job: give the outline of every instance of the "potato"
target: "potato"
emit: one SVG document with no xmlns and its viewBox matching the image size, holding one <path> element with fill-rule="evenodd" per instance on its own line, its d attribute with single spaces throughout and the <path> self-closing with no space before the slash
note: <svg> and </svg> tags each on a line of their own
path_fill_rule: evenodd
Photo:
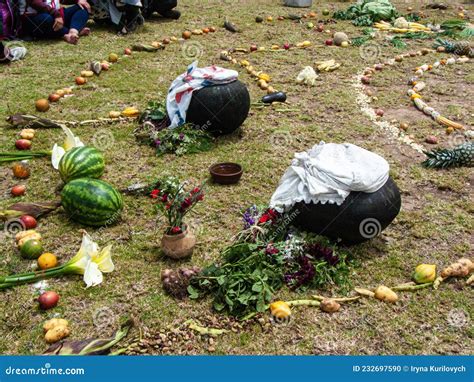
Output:
<svg viewBox="0 0 474 382">
<path fill-rule="evenodd" d="M 394 291 L 389 288 L 385 286 L 381 285 L 374 291 L 374 297 L 380 300 L 385 302 L 394 303 L 398 300 L 398 296 Z"/>
<path fill-rule="evenodd" d="M 64 319 L 54 318 L 47 321 L 43 324 L 43 329 L 45 333 L 57 326 L 63 326 L 67 327 L 69 325 L 68 321 Z"/>
<path fill-rule="evenodd" d="M 333 313 L 339 311 L 341 306 L 340 305 L 340 304 L 332 299 L 323 299 L 325 300 L 321 301 L 320 308 L 323 311 L 329 313 Z"/>
<path fill-rule="evenodd" d="M 16 234 L 15 237 L 16 242 L 18 242 L 23 239 L 29 236 L 37 233 L 37 231 L 32 229 L 32 230 L 21 231 Z"/>
<path fill-rule="evenodd" d="M 41 236 L 39 233 L 35 232 L 19 240 L 17 244 L 20 249 L 27 241 L 32 240 L 41 240 Z"/>
<path fill-rule="evenodd" d="M 54 327 L 45 333 L 45 341 L 48 343 L 53 343 L 57 342 L 66 337 L 70 335 L 70 331 L 68 327 L 63 325 L 59 325 Z"/>
</svg>

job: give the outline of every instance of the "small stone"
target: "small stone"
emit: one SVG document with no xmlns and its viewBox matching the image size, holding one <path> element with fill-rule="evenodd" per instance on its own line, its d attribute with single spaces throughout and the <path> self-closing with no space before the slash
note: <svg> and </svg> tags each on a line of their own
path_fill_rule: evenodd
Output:
<svg viewBox="0 0 474 382">
<path fill-rule="evenodd" d="M 431 144 L 437 144 L 438 142 L 438 138 L 435 136 L 431 136 L 433 135 L 426 137 L 425 142 Z"/>
<path fill-rule="evenodd" d="M 209 338 L 209 342 L 208 340 L 209 344 L 210 345 L 214 345 L 214 339 L 213 338 Z"/>
<path fill-rule="evenodd" d="M 215 347 L 211 346 L 208 348 L 209 353 L 210 352 L 215 352 L 216 351 Z"/>
</svg>

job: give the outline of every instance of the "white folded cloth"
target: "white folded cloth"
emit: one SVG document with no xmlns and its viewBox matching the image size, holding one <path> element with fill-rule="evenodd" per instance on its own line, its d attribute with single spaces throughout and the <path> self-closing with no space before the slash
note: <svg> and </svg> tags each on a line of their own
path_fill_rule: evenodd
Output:
<svg viewBox="0 0 474 382">
<path fill-rule="evenodd" d="M 196 61 L 187 67 L 187 71 L 176 78 L 169 89 L 167 97 L 167 110 L 169 118 L 171 122 L 169 128 L 175 128 L 185 123 L 187 111 L 189 107 L 192 97 L 192 93 L 204 87 L 229 83 L 238 79 L 238 72 L 234 70 L 225 69 L 214 65 L 203 68 L 197 68 L 198 62 Z"/>
<path fill-rule="evenodd" d="M 389 165 L 385 159 L 378 155 L 355 145 L 348 143 L 338 144 L 321 142 L 306 152 L 296 153 L 291 165 L 281 179 L 278 187 L 271 198 L 270 207 L 276 209 L 281 212 L 290 208 L 297 202 L 342 204 L 351 191 L 358 191 L 370 193 L 377 191 L 385 184 L 389 176 Z"/>
</svg>

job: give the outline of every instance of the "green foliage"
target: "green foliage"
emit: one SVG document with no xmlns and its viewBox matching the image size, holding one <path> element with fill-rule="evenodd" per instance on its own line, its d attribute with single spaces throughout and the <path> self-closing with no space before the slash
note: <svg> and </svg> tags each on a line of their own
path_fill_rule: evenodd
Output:
<svg viewBox="0 0 474 382">
<path fill-rule="evenodd" d="M 213 146 L 214 139 L 210 134 L 203 130 L 198 129 L 186 124 L 173 129 L 168 129 L 168 128 L 158 131 L 155 135 L 156 154 L 159 156 L 169 153 L 175 154 L 179 156 L 181 155 L 202 152 L 210 150 Z"/>
<path fill-rule="evenodd" d="M 222 263 L 213 264 L 204 269 L 199 276 L 193 278 L 188 289 L 191 299 L 197 299 L 211 294 L 213 300 L 213 305 L 216 310 L 241 318 L 247 318 L 265 310 L 272 299 L 274 293 L 286 284 L 294 290 L 304 291 L 310 288 L 319 288 L 330 284 L 340 286 L 343 291 L 350 289 L 349 276 L 350 269 L 346 253 L 341 252 L 325 238 L 309 234 L 288 234 L 288 228 L 281 224 L 286 221 L 285 214 L 264 222 L 257 215 L 269 217 L 269 211 L 253 206 L 244 213 L 246 228 L 237 237 L 237 241 L 222 253 Z M 285 227 L 282 238 L 274 242 L 275 235 L 280 229 L 274 227 Z M 254 219 L 255 223 L 249 227 L 249 221 Z M 258 236 L 252 233 L 259 232 Z"/>
<path fill-rule="evenodd" d="M 359 36 L 361 37 L 356 37 L 352 39 L 351 40 L 351 45 L 358 47 L 363 45 L 371 38 L 368 36 Z"/>
<path fill-rule="evenodd" d="M 155 147 L 158 157 L 167 153 L 180 155 L 202 152 L 210 150 L 213 146 L 214 139 L 211 134 L 202 129 L 186 124 L 173 129 L 168 128 L 169 121 L 167 115 L 165 102 L 151 101 L 139 119 L 140 126 L 133 132 L 138 141 L 144 144 L 149 144 Z"/>
<path fill-rule="evenodd" d="M 255 244 L 245 243 L 239 243 L 226 249 L 223 254 L 223 265 L 214 264 L 204 269 L 200 276 L 193 279 L 188 289 L 191 298 L 196 299 L 210 292 L 213 297 L 213 306 L 216 311 L 225 312 L 240 318 L 248 317 L 256 313 L 265 311 L 272 298 L 274 292 L 283 286 L 282 256 L 267 255 L 265 249 Z"/>
<path fill-rule="evenodd" d="M 399 15 L 396 9 L 389 0 L 359 0 L 356 4 L 352 5 L 345 10 L 335 12 L 333 17 L 337 19 L 348 20 L 352 20 L 352 23 L 357 26 L 370 26 L 374 23 L 382 20 L 387 21 L 394 19 Z"/>
<path fill-rule="evenodd" d="M 448 37 L 455 38 L 472 38 L 474 35 L 474 27 L 470 24 L 464 20 L 452 19 L 453 20 L 448 20 L 441 23 L 440 28 L 444 32 L 440 33 Z"/>
</svg>

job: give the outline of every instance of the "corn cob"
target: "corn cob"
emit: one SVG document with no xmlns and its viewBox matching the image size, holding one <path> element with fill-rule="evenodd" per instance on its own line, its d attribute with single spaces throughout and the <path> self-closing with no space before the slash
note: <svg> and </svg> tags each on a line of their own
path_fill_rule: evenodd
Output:
<svg viewBox="0 0 474 382">
<path fill-rule="evenodd" d="M 448 127 L 452 127 L 455 129 L 464 129 L 464 126 L 460 124 L 450 120 L 447 118 L 442 116 L 438 116 L 436 119 L 437 122 L 443 125 Z"/>
</svg>

